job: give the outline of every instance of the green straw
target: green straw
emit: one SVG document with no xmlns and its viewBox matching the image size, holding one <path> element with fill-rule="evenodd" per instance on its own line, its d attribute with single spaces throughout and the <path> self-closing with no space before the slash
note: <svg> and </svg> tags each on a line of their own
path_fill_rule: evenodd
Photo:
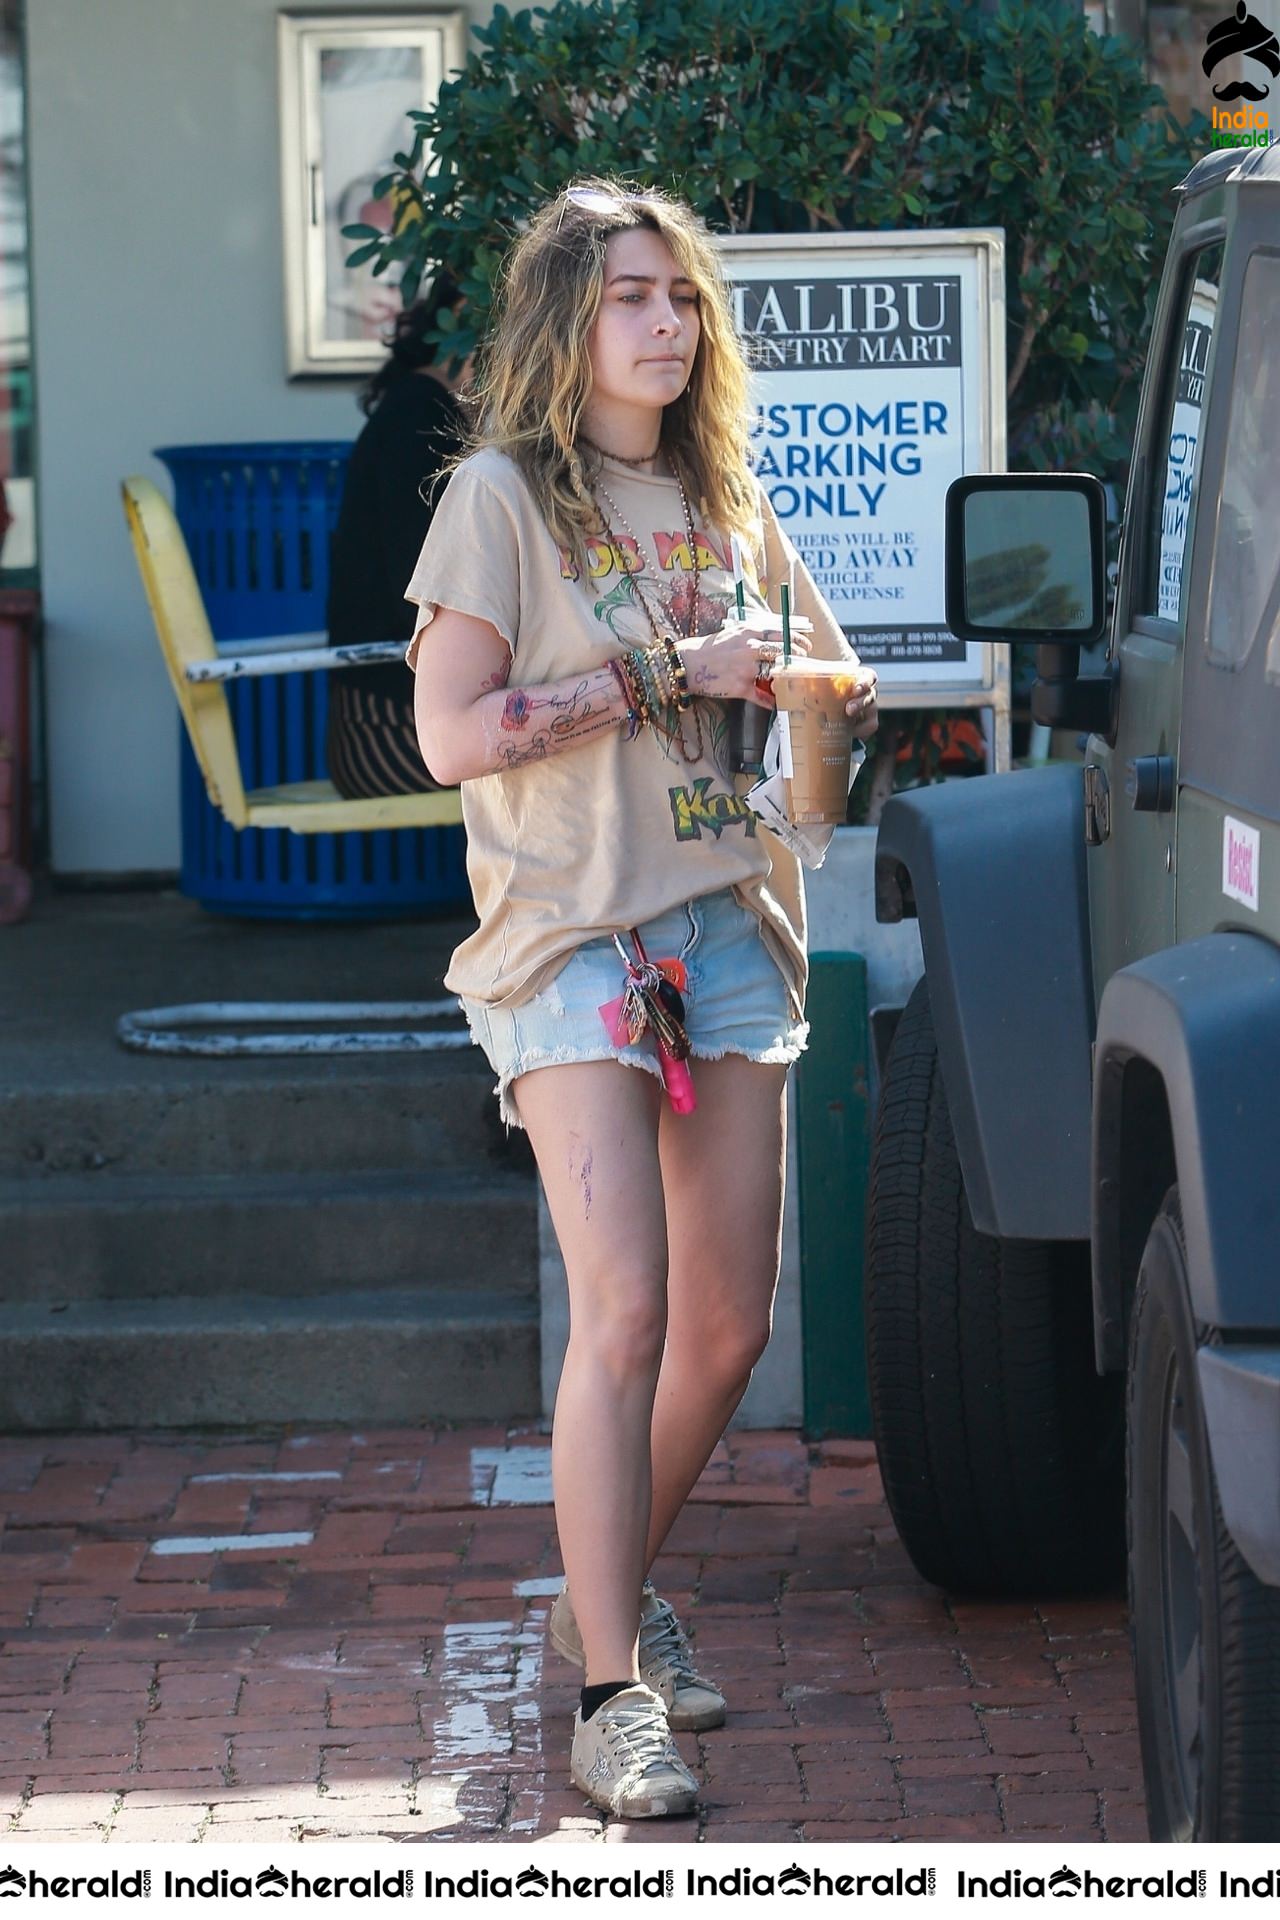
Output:
<svg viewBox="0 0 1280 1920">
<path fill-rule="evenodd" d="M 740 620 L 745 618 L 745 589 L 739 537 L 733 535 L 731 543 L 735 588 L 736 612 Z"/>
<path fill-rule="evenodd" d="M 790 586 L 783 582 L 780 586 L 780 600 L 781 610 L 784 665 L 789 665 L 791 660 L 790 615 Z"/>
</svg>

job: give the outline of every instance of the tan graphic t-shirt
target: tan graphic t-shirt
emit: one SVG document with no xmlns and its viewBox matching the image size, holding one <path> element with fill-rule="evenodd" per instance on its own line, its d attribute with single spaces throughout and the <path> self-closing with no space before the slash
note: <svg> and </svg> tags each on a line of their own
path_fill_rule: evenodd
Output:
<svg viewBox="0 0 1280 1920">
<path fill-rule="evenodd" d="M 631 741 L 624 723 L 552 757 L 461 783 L 469 876 L 480 925 L 453 955 L 444 985 L 456 994 L 494 1006 L 518 1006 L 541 990 L 585 941 L 641 924 L 692 898 L 727 887 L 760 920 L 763 940 L 787 980 L 795 1018 L 802 1019 L 807 978 L 806 916 L 801 864 L 760 822 L 742 798 L 753 777 L 728 772 L 726 705 L 697 696 L 683 718 L 682 737 L 646 727 Z M 729 541 L 695 514 L 692 555 L 676 482 L 606 460 L 599 478 L 641 546 L 615 525 L 615 541 L 589 543 L 583 570 L 555 543 L 516 464 L 490 448 L 463 461 L 442 495 L 405 596 L 422 610 L 407 657 L 413 667 L 440 606 L 491 621 L 513 652 L 509 691 L 588 673 L 653 635 L 635 596 L 634 573 L 646 562 L 644 591 L 682 634 L 697 591 L 695 633 L 715 632 L 735 607 Z M 779 586 L 790 582 L 793 612 L 812 620 L 815 655 L 857 659 L 760 488 L 758 520 L 743 538 L 748 605 L 780 609 Z M 694 711 L 701 711 L 703 748 L 697 752 Z"/>
</svg>

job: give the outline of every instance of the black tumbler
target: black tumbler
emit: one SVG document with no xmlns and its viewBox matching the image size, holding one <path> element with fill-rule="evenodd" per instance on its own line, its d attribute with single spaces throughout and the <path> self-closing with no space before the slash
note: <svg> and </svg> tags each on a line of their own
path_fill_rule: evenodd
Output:
<svg viewBox="0 0 1280 1920">
<path fill-rule="evenodd" d="M 732 772 L 758 774 L 763 772 L 763 754 L 773 710 L 750 700 L 730 700 L 725 703 L 728 719 L 729 749 L 729 765 Z"/>
</svg>

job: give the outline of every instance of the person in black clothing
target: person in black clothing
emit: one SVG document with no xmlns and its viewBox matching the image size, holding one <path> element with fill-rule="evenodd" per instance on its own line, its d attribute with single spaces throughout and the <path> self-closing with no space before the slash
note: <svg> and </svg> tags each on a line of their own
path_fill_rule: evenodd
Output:
<svg viewBox="0 0 1280 1920">
<path fill-rule="evenodd" d="M 423 332 L 435 326 L 442 307 L 456 308 L 462 298 L 455 282 L 440 272 L 429 295 L 397 315 L 388 359 L 360 397 L 368 419 L 352 450 L 339 515 L 332 539 L 327 617 L 328 644 L 338 646 L 411 637 L 416 609 L 402 597 L 432 518 L 442 469 L 460 448 L 464 420 L 458 396 L 470 382 L 471 363 L 442 362 Z M 345 799 L 436 790 L 437 785 L 424 766 L 414 723 L 412 674 L 402 662 L 340 670 L 332 673 L 326 751 L 330 777 Z"/>
</svg>

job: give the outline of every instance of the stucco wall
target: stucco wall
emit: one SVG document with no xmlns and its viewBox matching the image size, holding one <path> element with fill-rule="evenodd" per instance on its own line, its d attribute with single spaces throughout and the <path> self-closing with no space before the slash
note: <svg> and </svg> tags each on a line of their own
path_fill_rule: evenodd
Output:
<svg viewBox="0 0 1280 1920">
<path fill-rule="evenodd" d="M 245 439 L 352 438 L 360 425 L 355 382 L 288 382 L 285 376 L 275 0 L 28 0 L 28 83 L 41 567 L 44 599 L 52 860 L 60 874 L 169 870 L 179 863 L 176 717 L 124 526 L 117 486 L 134 471 L 169 484 L 149 449 L 171 443 Z M 487 20 L 493 7 L 479 0 L 472 20 Z"/>
</svg>

